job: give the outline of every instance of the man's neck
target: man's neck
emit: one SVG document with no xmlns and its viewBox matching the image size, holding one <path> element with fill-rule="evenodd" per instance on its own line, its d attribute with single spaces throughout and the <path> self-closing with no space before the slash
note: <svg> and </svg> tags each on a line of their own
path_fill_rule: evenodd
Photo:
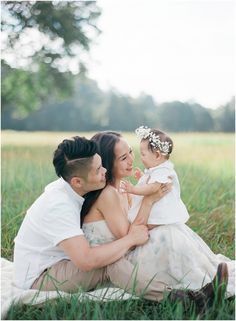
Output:
<svg viewBox="0 0 236 321">
<path fill-rule="evenodd" d="M 82 189 L 83 188 L 80 189 L 75 187 L 71 185 L 70 184 L 71 187 L 74 191 L 76 193 L 82 197 L 87 193 L 87 192 Z"/>
</svg>

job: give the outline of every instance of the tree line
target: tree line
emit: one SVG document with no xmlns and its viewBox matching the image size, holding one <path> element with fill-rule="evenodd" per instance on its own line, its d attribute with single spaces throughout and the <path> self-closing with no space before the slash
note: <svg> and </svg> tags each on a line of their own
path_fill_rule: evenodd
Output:
<svg viewBox="0 0 236 321">
<path fill-rule="evenodd" d="M 2 129 L 30 130 L 69 131 L 94 131 L 111 129 L 115 130 L 132 131 L 140 125 L 155 127 L 168 131 L 216 131 L 233 132 L 235 128 L 235 101 L 234 97 L 226 104 L 215 110 L 211 110 L 197 103 L 176 101 L 161 103 L 155 102 L 152 96 L 143 94 L 136 98 L 121 94 L 115 90 L 103 91 L 99 88 L 96 82 L 86 77 L 86 65 L 82 57 L 89 51 L 91 44 L 101 32 L 97 26 L 97 21 L 102 13 L 96 1 L 1 1 L 2 14 L 1 25 L 3 38 L 2 45 L 1 75 L 2 105 Z M 77 72 L 71 72 L 70 63 L 72 59 L 77 66 Z"/>
<path fill-rule="evenodd" d="M 96 131 L 112 129 L 112 130 L 131 131 L 141 125 L 157 128 L 167 131 L 176 132 L 187 131 L 207 132 L 211 131 L 234 132 L 235 128 L 235 99 L 234 97 L 226 104 L 214 110 L 206 108 L 198 103 L 175 101 L 158 104 L 151 95 L 143 94 L 136 98 L 124 95 L 114 90 L 110 90 L 106 92 L 102 91 L 98 86 L 96 82 L 84 76 L 81 76 L 76 79 L 75 84 L 74 93 L 71 97 L 60 102 L 52 97 L 48 102 L 44 104 L 37 110 L 32 112 L 23 118 L 14 116 L 15 109 L 9 107 L 2 112 L 2 129 L 27 130 L 31 131 L 35 130 L 56 131 Z"/>
</svg>

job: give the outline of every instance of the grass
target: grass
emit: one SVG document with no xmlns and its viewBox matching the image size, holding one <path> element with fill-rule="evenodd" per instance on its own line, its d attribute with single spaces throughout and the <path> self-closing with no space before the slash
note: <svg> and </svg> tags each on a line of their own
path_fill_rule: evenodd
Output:
<svg viewBox="0 0 236 321">
<path fill-rule="evenodd" d="M 137 300 L 115 301 L 107 302 L 103 303 L 95 301 L 83 301 L 78 303 L 75 295 L 68 304 L 67 301 L 60 299 L 46 302 L 42 307 L 16 305 L 12 307 L 8 314 L 8 319 L 23 320 L 95 320 L 178 320 L 199 319 L 199 316 L 192 305 L 186 313 L 181 304 L 172 304 L 167 300 L 166 300 L 159 304 L 144 300 Z M 234 300 L 228 300 L 220 308 L 215 306 L 207 311 L 203 318 L 206 320 L 234 320 Z"/>
<path fill-rule="evenodd" d="M 175 145 L 172 158 L 181 183 L 182 193 L 182 198 L 188 208 L 190 215 L 189 226 L 202 237 L 215 253 L 221 253 L 233 259 L 234 255 L 234 138 L 232 134 L 200 134 L 200 133 L 171 134 Z M 26 210 L 41 193 L 45 185 L 56 178 L 51 161 L 53 152 L 58 143 L 64 138 L 71 137 L 79 133 L 45 133 L 39 132 L 31 133 L 23 132 L 3 131 L 2 137 L 2 256 L 8 259 L 12 259 L 14 238 L 24 217 Z M 143 300 L 114 301 L 105 303 L 85 301 L 78 304 L 76 296 L 72 296 L 70 302 L 61 299 L 48 302 L 41 307 L 16 305 L 12 306 L 7 316 L 8 319 L 123 319 L 199 319 L 199 317 L 192 307 L 184 312 L 182 305 L 171 305 L 167 299 L 160 304 L 156 304 Z M 208 310 L 203 319 L 234 319 L 234 300 L 226 300 L 223 305 Z M 135 165 L 141 167 L 138 154 L 138 143 L 134 135 L 126 133 L 125 136 L 133 147 L 136 155 Z M 92 133 L 81 133 L 88 137 L 92 136 Z"/>
</svg>

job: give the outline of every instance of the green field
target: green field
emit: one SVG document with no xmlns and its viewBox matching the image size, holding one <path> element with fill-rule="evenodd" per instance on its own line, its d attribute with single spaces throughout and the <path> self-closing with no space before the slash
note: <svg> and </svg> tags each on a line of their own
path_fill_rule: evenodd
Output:
<svg viewBox="0 0 236 321">
<path fill-rule="evenodd" d="M 171 134 L 174 142 L 174 150 L 171 158 L 174 163 L 180 180 L 182 191 L 182 198 L 188 208 L 190 215 L 189 226 L 203 238 L 215 253 L 221 253 L 233 259 L 234 255 L 234 134 L 220 134 L 184 133 L 184 134 Z M 22 221 L 27 209 L 41 192 L 46 184 L 56 178 L 52 164 L 52 153 L 63 138 L 69 138 L 76 134 L 83 135 L 89 138 L 92 133 L 51 133 L 40 132 L 30 133 L 22 132 L 2 131 L 2 256 L 12 260 L 13 240 Z M 75 302 L 66 302 L 56 301 L 47 308 L 25 307 L 17 306 L 12 308 L 8 315 L 8 319 L 156 319 L 197 319 L 197 315 L 191 310 L 183 312 L 180 305 L 170 306 L 167 301 L 155 306 L 151 303 L 141 300 L 137 301 L 129 300 L 125 302 L 115 302 L 106 304 L 85 302 L 80 309 L 75 309 Z M 209 311 L 204 319 L 234 319 L 234 301 L 227 301 L 222 307 Z M 134 135 L 126 133 L 125 136 L 134 149 L 136 155 L 135 165 L 141 167 L 138 152 L 138 141 Z"/>
</svg>

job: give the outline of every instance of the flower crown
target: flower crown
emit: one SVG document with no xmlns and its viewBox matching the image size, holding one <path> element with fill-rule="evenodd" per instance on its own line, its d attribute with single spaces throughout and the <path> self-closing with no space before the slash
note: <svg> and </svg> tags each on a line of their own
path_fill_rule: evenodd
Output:
<svg viewBox="0 0 236 321">
<path fill-rule="evenodd" d="M 151 146 L 152 145 L 155 149 L 159 149 L 160 150 L 162 154 L 166 155 L 169 154 L 170 150 L 170 147 L 173 145 L 167 141 L 161 141 L 160 136 L 152 132 L 151 129 L 146 126 L 141 126 L 135 130 L 136 135 L 142 140 L 143 139 L 148 139 Z"/>
</svg>

